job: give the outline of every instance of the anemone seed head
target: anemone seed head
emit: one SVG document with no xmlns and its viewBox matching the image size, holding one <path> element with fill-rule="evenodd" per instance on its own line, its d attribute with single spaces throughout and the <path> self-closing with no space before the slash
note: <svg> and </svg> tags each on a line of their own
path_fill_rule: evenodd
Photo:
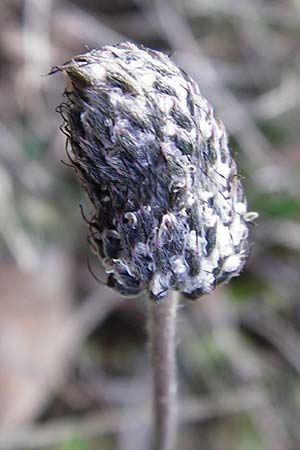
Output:
<svg viewBox="0 0 300 450">
<path fill-rule="evenodd" d="M 94 215 L 90 222 L 90 240 L 108 275 L 108 284 L 124 295 L 138 294 L 145 290 L 156 300 L 165 296 L 170 289 L 178 290 L 191 299 L 212 291 L 216 285 L 231 278 L 241 271 L 249 251 L 246 202 L 234 162 L 228 147 L 228 138 L 223 123 L 215 118 L 211 105 L 201 94 L 196 83 L 163 53 L 125 42 L 115 46 L 106 46 L 78 56 L 56 69 L 67 73 L 68 82 L 65 93 L 67 100 L 60 109 L 65 121 L 65 131 L 68 137 L 70 158 L 94 207 Z"/>
</svg>

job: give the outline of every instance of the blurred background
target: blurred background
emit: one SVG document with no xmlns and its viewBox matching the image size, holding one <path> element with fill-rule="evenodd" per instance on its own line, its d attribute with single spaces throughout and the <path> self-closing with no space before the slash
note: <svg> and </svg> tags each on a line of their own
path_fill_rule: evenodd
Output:
<svg viewBox="0 0 300 450">
<path fill-rule="evenodd" d="M 87 217 L 91 212 L 72 170 L 59 161 L 65 159 L 65 139 L 59 128 L 63 122 L 55 109 L 63 100 L 64 80 L 62 75 L 45 76 L 51 68 L 90 48 L 116 43 L 127 39 L 166 52 L 199 83 L 201 91 L 211 102 L 230 133 L 232 151 L 236 156 L 251 211 L 258 211 L 259 219 L 251 227 L 253 247 L 251 256 L 241 276 L 199 301 L 182 303 L 178 328 L 178 369 L 180 389 L 180 431 L 177 450 L 300 450 L 300 175 L 300 2 L 296 0 L 85 0 L 0 0 L 0 387 L 0 450 L 36 449 L 71 450 L 148 450 L 150 386 L 145 327 L 145 300 L 141 298 L 125 300 L 96 281 L 88 267 L 88 260 L 94 273 L 101 278 L 101 266 L 91 255 L 86 238 L 88 231 L 81 214 L 80 203 Z"/>
</svg>

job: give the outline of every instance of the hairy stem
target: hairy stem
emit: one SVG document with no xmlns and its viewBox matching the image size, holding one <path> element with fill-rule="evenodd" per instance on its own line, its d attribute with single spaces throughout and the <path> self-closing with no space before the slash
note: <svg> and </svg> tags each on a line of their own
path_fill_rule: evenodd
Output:
<svg viewBox="0 0 300 450">
<path fill-rule="evenodd" d="M 153 411 L 154 417 L 153 450 L 173 450 L 176 442 L 177 420 L 177 411 L 176 398 L 177 388 L 176 373 L 175 354 L 176 316 L 178 301 L 178 294 L 172 291 L 161 303 L 149 302 L 148 319 L 148 328 L 151 357 L 153 377 Z"/>
</svg>

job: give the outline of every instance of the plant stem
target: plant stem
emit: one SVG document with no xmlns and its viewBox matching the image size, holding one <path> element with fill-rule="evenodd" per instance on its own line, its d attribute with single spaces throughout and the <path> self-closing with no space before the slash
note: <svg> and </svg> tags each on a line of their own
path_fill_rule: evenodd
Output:
<svg viewBox="0 0 300 450">
<path fill-rule="evenodd" d="M 175 357 L 176 317 L 178 301 L 178 293 L 172 292 L 161 303 L 149 302 L 148 317 L 148 329 L 152 368 L 153 378 L 153 413 L 154 417 L 153 450 L 173 450 L 176 442 L 177 424 L 177 411 L 176 396 L 177 392 L 176 369 Z"/>
</svg>

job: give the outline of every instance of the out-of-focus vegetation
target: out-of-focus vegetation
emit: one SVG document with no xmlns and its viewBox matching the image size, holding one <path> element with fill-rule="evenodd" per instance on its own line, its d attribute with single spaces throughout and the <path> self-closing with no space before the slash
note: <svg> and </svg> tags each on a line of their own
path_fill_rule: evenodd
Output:
<svg viewBox="0 0 300 450">
<path fill-rule="evenodd" d="M 300 194 L 300 6 L 297 0 L 100 0 L 1 0 L 0 9 L 0 301 L 0 449 L 107 450 L 147 449 L 149 429 L 149 369 L 145 342 L 144 299 L 123 299 L 97 282 L 87 268 L 88 260 L 99 279 L 103 276 L 99 263 L 92 258 L 86 240 L 87 230 L 78 207 L 81 202 L 87 216 L 86 199 L 77 185 L 72 169 L 60 163 L 65 157 L 65 138 L 59 131 L 61 120 L 54 108 L 61 103 L 64 81 L 60 75 L 45 77 L 50 68 L 85 50 L 128 39 L 169 53 L 179 65 L 195 78 L 230 132 L 233 151 L 236 155 L 251 210 L 258 211 L 261 217 L 252 226 L 253 249 L 246 268 L 240 277 L 198 302 L 182 304 L 179 323 L 178 364 L 181 398 L 179 408 L 181 424 L 178 449 L 235 450 L 295 450 L 300 448 Z"/>
</svg>

